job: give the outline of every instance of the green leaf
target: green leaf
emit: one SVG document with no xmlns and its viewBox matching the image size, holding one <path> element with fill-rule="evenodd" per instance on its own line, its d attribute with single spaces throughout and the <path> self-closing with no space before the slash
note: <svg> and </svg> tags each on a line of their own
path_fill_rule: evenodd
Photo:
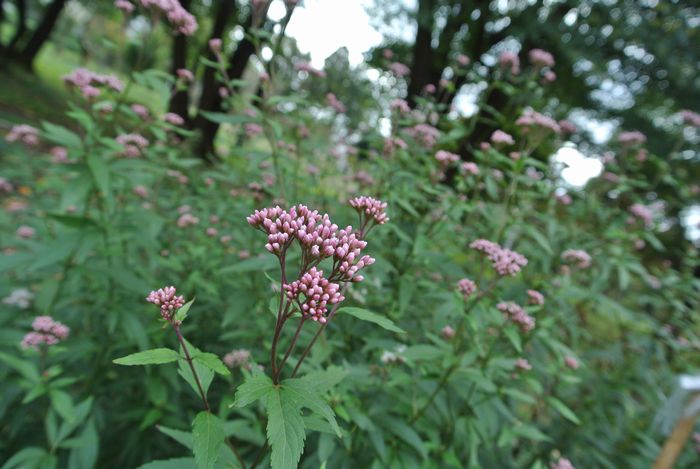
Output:
<svg viewBox="0 0 700 469">
<path fill-rule="evenodd" d="M 419 435 L 406 423 L 398 419 L 389 417 L 384 417 L 383 422 L 386 426 L 388 430 L 406 443 L 412 448 L 420 454 L 423 459 L 427 458 L 427 450 Z"/>
<path fill-rule="evenodd" d="M 37 447 L 27 447 L 16 453 L 3 464 L 2 469 L 23 468 L 36 468 L 40 467 L 40 462 L 47 454 L 45 449 Z"/>
<path fill-rule="evenodd" d="M 186 319 L 188 311 L 194 302 L 196 298 L 194 298 L 185 304 L 176 312 L 175 317 L 175 321 L 179 323 L 181 323 Z"/>
<path fill-rule="evenodd" d="M 267 394 L 267 412 L 268 416 L 267 431 L 267 437 L 272 450 L 271 459 L 271 469 L 288 469 L 297 467 L 304 447 L 305 435 L 304 423 L 299 408 L 293 399 L 284 398 L 281 387 L 273 387 Z"/>
<path fill-rule="evenodd" d="M 207 411 L 203 411 L 196 416 L 193 423 L 193 450 L 195 458 L 196 467 L 199 469 L 212 469 L 219 455 L 219 451 L 224 442 L 225 436 L 223 423 L 221 419 Z"/>
<path fill-rule="evenodd" d="M 81 139 L 78 135 L 64 127 L 43 121 L 42 125 L 44 129 L 44 138 L 56 144 L 70 148 L 77 148 L 81 146 Z"/>
<path fill-rule="evenodd" d="M 325 370 L 320 370 L 311 372 L 298 379 L 312 385 L 316 392 L 320 394 L 327 392 L 344 379 L 348 372 L 347 370 L 337 366 L 332 366 Z"/>
<path fill-rule="evenodd" d="M 160 425 L 156 425 L 156 428 L 162 433 L 168 436 L 184 446 L 188 449 L 192 450 L 193 443 L 192 434 L 187 432 Z"/>
<path fill-rule="evenodd" d="M 177 351 L 166 348 L 158 348 L 136 353 L 114 360 L 113 363 L 120 365 L 130 366 L 135 365 L 163 364 L 177 361 L 180 357 Z"/>
<path fill-rule="evenodd" d="M 52 406 L 61 417 L 65 420 L 69 421 L 73 421 L 75 417 L 74 414 L 74 407 L 73 402 L 70 396 L 66 392 L 59 390 L 52 390 L 50 393 L 50 397 Z"/>
<path fill-rule="evenodd" d="M 195 464 L 195 460 L 192 458 L 172 458 L 174 459 L 152 461 L 143 465 L 138 467 L 137 469 L 191 469 Z"/>
<path fill-rule="evenodd" d="M 505 328 L 503 331 L 506 336 L 514 347 L 518 353 L 522 353 L 522 346 L 521 337 L 517 330 L 512 328 Z"/>
<path fill-rule="evenodd" d="M 282 382 L 283 388 L 283 395 L 292 399 L 299 408 L 305 407 L 325 418 L 338 437 L 342 437 L 340 429 L 335 418 L 335 414 L 324 398 L 313 385 L 314 384 L 298 379 L 287 379 Z"/>
<path fill-rule="evenodd" d="M 362 308 L 352 307 L 346 307 L 338 310 L 338 313 L 343 313 L 348 314 L 358 319 L 374 323 L 387 330 L 398 333 L 405 333 L 405 331 L 394 324 L 395 323 L 385 316 L 383 316 Z"/>
<path fill-rule="evenodd" d="M 200 111 L 200 112 L 207 120 L 221 124 L 223 123 L 232 124 L 241 124 L 254 121 L 254 119 L 244 115 L 233 115 L 229 114 L 212 112 Z"/>
<path fill-rule="evenodd" d="M 110 205 L 112 200 L 111 195 L 111 183 L 108 165 L 103 159 L 101 155 L 90 153 L 88 153 L 86 157 L 87 164 L 89 168 L 96 187 L 102 194 L 102 196 Z"/>
<path fill-rule="evenodd" d="M 561 401 L 554 397 L 547 397 L 545 400 L 556 410 L 564 417 L 579 426 L 581 422 L 574 412 Z"/>
<path fill-rule="evenodd" d="M 205 394 L 207 393 L 215 374 L 211 369 L 193 360 L 192 364 L 198 377 L 203 390 Z M 191 368 L 185 359 L 181 359 L 179 362 L 178 372 L 189 385 L 199 398 L 200 394 L 198 386 Z"/>
<path fill-rule="evenodd" d="M 257 373 L 247 378 L 237 389 L 234 402 L 231 406 L 241 408 L 246 406 L 266 396 L 274 387 L 272 380 L 268 376 L 261 373 Z"/>
<path fill-rule="evenodd" d="M 194 361 L 199 363 L 220 374 L 225 376 L 230 374 L 229 370 L 226 366 L 215 354 L 211 353 L 201 353 L 194 356 L 193 359 Z"/>
<path fill-rule="evenodd" d="M 265 256 L 258 256 L 247 259 L 228 267 L 223 268 L 218 272 L 222 274 L 239 273 L 261 271 L 275 269 L 279 264 L 277 257 L 264 255 Z"/>
<path fill-rule="evenodd" d="M 16 357 L 0 352 L 0 360 L 16 370 L 26 378 L 31 381 L 36 382 L 40 381 L 40 375 L 34 363 L 16 358 Z"/>
</svg>

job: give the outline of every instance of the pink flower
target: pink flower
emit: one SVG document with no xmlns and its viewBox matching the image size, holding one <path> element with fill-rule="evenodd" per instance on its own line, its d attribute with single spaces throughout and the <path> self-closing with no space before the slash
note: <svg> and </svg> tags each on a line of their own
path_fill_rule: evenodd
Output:
<svg viewBox="0 0 700 469">
<path fill-rule="evenodd" d="M 567 134 L 573 134 L 577 132 L 577 127 L 571 122 L 567 120 L 560 120 L 558 123 L 562 133 Z"/>
<path fill-rule="evenodd" d="M 310 318 L 323 324 L 327 322 L 326 314 L 328 310 L 326 305 L 331 305 L 339 303 L 344 300 L 344 296 L 340 292 L 340 288 L 339 284 L 331 282 L 327 279 L 323 277 L 323 271 L 317 270 L 317 267 L 313 267 L 298 279 L 290 284 L 285 284 L 284 289 L 288 298 L 292 300 L 296 300 L 303 317 Z M 303 294 L 303 303 L 299 302 Z"/>
<path fill-rule="evenodd" d="M 504 51 L 499 57 L 499 66 L 503 69 L 510 70 L 511 75 L 518 75 L 520 72 L 520 61 L 518 56 L 516 53 L 509 51 Z"/>
<path fill-rule="evenodd" d="M 148 190 L 145 186 L 139 185 L 135 186 L 134 186 L 132 190 L 134 194 L 142 198 L 147 198 L 149 194 Z"/>
<path fill-rule="evenodd" d="M 550 467 L 552 469 L 575 469 L 572 463 L 568 459 L 564 458 L 559 458 L 556 462 L 551 464 Z"/>
<path fill-rule="evenodd" d="M 439 150 L 435 155 L 435 159 L 443 166 L 447 166 L 452 163 L 458 162 L 460 158 L 459 155 L 443 150 Z"/>
<path fill-rule="evenodd" d="M 218 90 L 219 96 L 224 99 L 229 97 L 229 91 L 225 86 L 221 86 Z"/>
<path fill-rule="evenodd" d="M 149 141 L 141 135 L 131 133 L 133 134 L 122 134 L 116 137 L 116 141 L 125 148 L 123 155 L 128 158 L 135 158 L 141 156 L 144 149 L 149 145 Z"/>
<path fill-rule="evenodd" d="M 248 138 L 252 138 L 263 133 L 263 128 L 259 124 L 253 123 L 247 123 L 244 125 L 244 129 L 245 133 Z"/>
<path fill-rule="evenodd" d="M 621 145 L 626 146 L 630 146 L 640 144 L 640 145 L 645 143 L 647 139 L 645 135 L 638 131 L 629 131 L 627 132 L 621 132 L 618 136 L 618 141 Z"/>
<path fill-rule="evenodd" d="M 457 284 L 457 289 L 463 296 L 465 300 L 467 299 L 476 291 L 477 287 L 476 283 L 471 280 L 467 278 L 462 278 L 464 279 L 459 280 Z"/>
<path fill-rule="evenodd" d="M 151 291 L 147 297 L 146 301 L 160 307 L 161 316 L 168 321 L 172 320 L 175 313 L 184 305 L 185 301 L 184 296 L 176 296 L 176 288 L 173 286 L 167 286 L 155 291 Z"/>
<path fill-rule="evenodd" d="M 542 81 L 545 84 L 551 83 L 555 81 L 557 77 L 555 73 L 556 72 L 550 71 L 552 70 L 548 70 L 543 74 Z"/>
<path fill-rule="evenodd" d="M 118 9 L 127 14 L 129 14 L 133 12 L 134 8 L 135 8 L 133 4 L 126 0 L 117 0 L 114 2 L 114 6 Z"/>
<path fill-rule="evenodd" d="M 166 17 L 168 21 L 173 28 L 175 32 L 188 36 L 192 36 L 197 29 L 198 25 L 195 17 L 182 7 L 178 0 L 140 0 L 142 6 Z"/>
<path fill-rule="evenodd" d="M 250 351 L 246 349 L 238 349 L 230 352 L 223 356 L 223 362 L 230 368 L 240 367 L 243 368 L 248 368 L 251 355 Z"/>
<path fill-rule="evenodd" d="M 103 88 L 115 92 L 121 92 L 124 86 L 120 79 L 114 75 L 109 75 L 101 74 L 82 68 L 78 68 L 62 78 L 65 84 L 69 87 L 76 87 L 86 98 L 93 98 L 100 94 L 100 89 Z"/>
<path fill-rule="evenodd" d="M 390 109 L 398 111 L 398 112 L 403 114 L 407 114 L 411 111 L 410 107 L 406 101 L 402 99 L 394 99 L 390 104 Z"/>
<path fill-rule="evenodd" d="M 326 103 L 331 107 L 338 113 L 345 113 L 346 109 L 345 105 L 339 101 L 335 94 L 329 92 L 326 96 Z"/>
<path fill-rule="evenodd" d="M 26 333 L 21 343 L 22 348 L 38 348 L 43 345 L 49 346 L 54 345 L 67 338 L 69 334 L 70 330 L 67 326 L 55 320 L 49 316 L 37 316 L 32 323 L 33 332 Z"/>
<path fill-rule="evenodd" d="M 233 240 L 233 236 L 229 235 L 225 235 L 221 237 L 219 241 L 223 244 L 228 244 Z"/>
<path fill-rule="evenodd" d="M 406 129 L 406 133 L 421 143 L 425 148 L 430 149 L 436 144 L 440 134 L 438 129 L 428 124 L 421 123 L 410 128 Z"/>
<path fill-rule="evenodd" d="M 386 215 L 385 210 L 388 204 L 386 203 L 374 198 L 366 196 L 360 196 L 350 200 L 349 204 L 360 214 L 361 220 L 364 213 L 365 221 L 360 223 L 363 225 L 371 218 L 376 224 L 382 225 L 389 221 L 389 217 Z"/>
<path fill-rule="evenodd" d="M 648 207 L 639 203 L 635 203 L 630 206 L 628 210 L 635 218 L 642 220 L 646 227 L 653 225 L 653 214 L 652 210 Z"/>
<path fill-rule="evenodd" d="M 497 304 L 497 308 L 502 312 L 506 320 L 509 320 L 519 326 L 522 332 L 528 332 L 535 328 L 536 320 L 531 316 L 519 305 L 513 302 L 501 302 Z"/>
<path fill-rule="evenodd" d="M 566 356 L 564 361 L 566 366 L 572 369 L 578 369 L 580 365 L 578 361 L 574 357 L 570 356 Z"/>
<path fill-rule="evenodd" d="M 477 164 L 473 162 L 463 162 L 460 167 L 461 169 L 464 173 L 474 175 L 478 175 L 480 172 L 479 168 Z"/>
<path fill-rule="evenodd" d="M 447 325 L 442 328 L 441 333 L 442 337 L 446 340 L 451 340 L 455 335 L 455 331 L 451 326 Z"/>
<path fill-rule="evenodd" d="M 544 295 L 541 293 L 537 291 L 533 290 L 527 290 L 527 294 L 529 298 L 529 303 L 535 305 L 543 305 L 545 301 L 544 299 Z"/>
<path fill-rule="evenodd" d="M 144 105 L 138 104 L 131 104 L 131 109 L 136 115 L 142 119 L 147 119 L 149 116 L 149 110 Z"/>
<path fill-rule="evenodd" d="M 189 213 L 183 213 L 178 219 L 176 223 L 178 227 L 183 228 L 188 226 L 195 225 L 199 223 L 199 218 L 196 217 Z"/>
<path fill-rule="evenodd" d="M 591 257 L 586 251 L 570 249 L 563 252 L 561 257 L 564 261 L 569 262 L 575 264 L 578 268 L 585 269 L 591 266 Z"/>
<path fill-rule="evenodd" d="M 393 51 L 390 49 L 384 49 L 382 53 L 384 58 L 388 59 L 392 59 L 394 55 Z"/>
<path fill-rule="evenodd" d="M 552 67 L 556 64 L 552 55 L 552 54 L 541 49 L 536 48 L 529 51 L 528 55 L 531 63 L 536 66 L 541 67 Z"/>
<path fill-rule="evenodd" d="M 572 199 L 570 195 L 565 193 L 563 194 L 559 194 L 555 195 L 556 200 L 563 205 L 569 205 L 572 203 Z"/>
<path fill-rule="evenodd" d="M 185 68 L 179 68 L 181 69 L 177 69 L 176 73 L 178 78 L 179 79 L 186 83 L 190 83 L 194 81 L 194 77 L 193 73 L 189 70 Z"/>
<path fill-rule="evenodd" d="M 513 145 L 515 142 L 511 135 L 501 130 L 497 130 L 492 133 L 490 140 L 493 144 L 498 145 Z"/>
<path fill-rule="evenodd" d="M 532 369 L 532 367 L 528 360 L 524 358 L 518 358 L 515 363 L 515 367 L 520 370 L 524 371 L 528 371 Z"/>
<path fill-rule="evenodd" d="M 57 164 L 66 163 L 68 160 L 68 152 L 66 148 L 62 147 L 53 147 L 50 151 L 52 158 L 52 162 Z"/>
<path fill-rule="evenodd" d="M 12 184 L 5 178 L 4 177 L 0 177 L 0 192 L 3 192 L 8 193 L 12 192 L 14 188 Z"/>
<path fill-rule="evenodd" d="M 541 129 L 543 130 L 550 131 L 556 134 L 561 134 L 561 129 L 557 121 L 549 117 L 528 108 L 522 114 L 516 121 L 516 125 L 520 126 L 524 132 L 531 130 Z"/>
<path fill-rule="evenodd" d="M 24 239 L 30 239 L 34 237 L 35 235 L 35 229 L 31 227 L 25 225 L 21 225 L 16 231 L 17 238 L 18 237 Z"/>
<path fill-rule="evenodd" d="M 213 227 L 210 227 L 206 229 L 206 234 L 207 236 L 214 237 L 218 236 L 218 232 L 217 228 Z"/>
<path fill-rule="evenodd" d="M 33 127 L 25 124 L 23 124 L 13 126 L 5 137 L 6 141 L 11 143 L 18 141 L 28 146 L 35 146 L 39 144 L 39 130 Z"/>
<path fill-rule="evenodd" d="M 184 119 L 179 115 L 178 114 L 169 112 L 170 113 L 166 113 L 163 117 L 164 121 L 172 125 L 179 126 L 183 125 L 184 123 Z"/>
<path fill-rule="evenodd" d="M 436 88 L 434 84 L 427 84 L 426 86 L 425 84 L 424 90 L 426 94 L 433 94 L 436 92 Z"/>
<path fill-rule="evenodd" d="M 404 140 L 398 137 L 389 137 L 384 140 L 383 150 L 384 154 L 389 155 L 393 154 L 396 149 L 407 149 L 408 146 Z"/>
<path fill-rule="evenodd" d="M 680 112 L 680 115 L 684 124 L 689 126 L 696 127 L 700 127 L 700 114 L 689 110 L 684 110 Z"/>
<path fill-rule="evenodd" d="M 467 56 L 463 54 L 459 54 L 458 56 L 457 54 L 456 60 L 459 65 L 464 66 L 468 65 L 470 62 L 470 58 Z"/>
<path fill-rule="evenodd" d="M 208 45 L 210 50 L 216 55 L 220 54 L 222 47 L 223 43 L 221 39 L 219 38 L 213 38 L 209 40 Z"/>
<path fill-rule="evenodd" d="M 398 77 L 401 77 L 406 76 L 410 74 L 410 68 L 406 65 L 402 63 L 398 62 L 394 62 L 389 65 L 389 69 L 392 73 Z"/>
<path fill-rule="evenodd" d="M 492 262 L 492 265 L 499 275 L 504 276 L 509 275 L 513 276 L 520 272 L 521 268 L 527 265 L 528 261 L 526 257 L 512 250 L 502 247 L 498 244 L 484 239 L 480 239 L 471 243 L 470 247 L 478 251 L 485 253 Z"/>
</svg>

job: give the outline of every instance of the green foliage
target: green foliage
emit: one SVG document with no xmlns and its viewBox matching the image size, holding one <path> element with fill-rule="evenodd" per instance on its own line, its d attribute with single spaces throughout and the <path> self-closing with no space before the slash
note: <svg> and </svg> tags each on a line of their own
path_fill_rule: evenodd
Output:
<svg viewBox="0 0 700 469">
<path fill-rule="evenodd" d="M 176 361 L 180 358 L 178 352 L 165 348 L 158 348 L 155 349 L 144 351 L 133 354 L 114 360 L 115 365 L 116 364 L 128 366 L 137 365 L 145 365 L 170 363 Z"/>
<path fill-rule="evenodd" d="M 217 417 L 209 412 L 204 411 L 199 413 L 194 419 L 192 428 L 193 444 L 193 450 L 197 469 L 212 469 L 218 457 L 225 438 L 223 422 Z"/>
</svg>

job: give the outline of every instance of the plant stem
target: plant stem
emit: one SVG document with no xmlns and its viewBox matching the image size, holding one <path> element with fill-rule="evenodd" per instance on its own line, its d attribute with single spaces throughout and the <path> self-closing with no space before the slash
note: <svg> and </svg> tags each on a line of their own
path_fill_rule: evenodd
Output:
<svg viewBox="0 0 700 469">
<path fill-rule="evenodd" d="M 306 319 L 302 316 L 298 326 L 296 330 L 290 345 L 287 350 L 277 370 L 277 375 L 275 381 L 277 382 L 279 381 L 282 370 L 288 359 L 291 354 L 296 346 L 298 339 L 304 323 Z"/>
<path fill-rule="evenodd" d="M 182 335 L 179 325 L 173 323 L 173 328 L 177 334 L 178 340 L 183 350 L 186 359 L 192 372 L 195 382 L 197 386 L 204 405 L 205 411 L 211 412 L 211 410 L 205 393 L 202 386 L 198 375 L 194 366 L 183 336 Z"/>
</svg>

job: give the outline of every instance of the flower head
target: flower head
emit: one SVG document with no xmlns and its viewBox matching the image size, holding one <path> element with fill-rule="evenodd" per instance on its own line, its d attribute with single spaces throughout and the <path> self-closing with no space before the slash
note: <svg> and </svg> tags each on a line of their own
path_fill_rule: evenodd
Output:
<svg viewBox="0 0 700 469">
<path fill-rule="evenodd" d="M 640 144 L 644 144 L 648 138 L 644 134 L 638 131 L 628 131 L 626 132 L 621 132 L 618 136 L 618 141 L 621 145 L 626 146 L 630 146 Z"/>
<path fill-rule="evenodd" d="M 535 290 L 527 290 L 528 300 L 529 298 L 529 303 L 535 305 L 543 305 L 545 301 L 544 299 L 544 295 L 541 293 Z"/>
<path fill-rule="evenodd" d="M 528 371 L 532 369 L 532 366 L 527 359 L 523 358 L 518 358 L 515 363 L 515 367 L 523 371 Z"/>
<path fill-rule="evenodd" d="M 490 138 L 491 142 L 497 145 L 513 145 L 515 142 L 511 135 L 501 130 L 497 130 L 492 133 Z"/>
<path fill-rule="evenodd" d="M 310 318 L 323 324 L 327 322 L 326 314 L 328 310 L 327 305 L 333 305 L 339 303 L 345 299 L 340 290 L 340 285 L 336 283 L 331 282 L 323 276 L 323 271 L 318 270 L 316 267 L 312 267 L 297 280 L 289 284 L 284 284 L 284 289 L 289 299 L 297 300 L 302 316 Z M 303 302 L 300 301 L 302 295 L 303 297 Z"/>
<path fill-rule="evenodd" d="M 250 351 L 246 349 L 235 349 L 223 356 L 223 362 L 230 368 L 240 367 L 243 368 L 249 368 L 249 363 L 251 355 Z"/>
<path fill-rule="evenodd" d="M 536 48 L 529 51 L 528 55 L 530 60 L 535 66 L 542 67 L 552 67 L 555 65 L 555 61 L 552 55 L 548 52 L 541 49 Z"/>
<path fill-rule="evenodd" d="M 492 265 L 499 275 L 504 276 L 508 275 L 515 276 L 528 262 L 527 258 L 521 254 L 506 248 L 501 247 L 499 244 L 484 239 L 480 239 L 471 243 L 470 247 L 478 251 L 484 252 L 492 262 Z"/>
<path fill-rule="evenodd" d="M 24 124 L 20 124 L 12 127 L 5 137 L 6 141 L 11 143 L 18 141 L 28 146 L 35 146 L 39 144 L 39 130 L 31 126 Z"/>
<path fill-rule="evenodd" d="M 571 461 L 565 458 L 560 458 L 555 462 L 550 465 L 550 469 L 575 469 L 575 468 L 571 462 Z"/>
<path fill-rule="evenodd" d="M 9 296 L 3 298 L 2 303 L 9 305 L 16 306 L 21 309 L 26 309 L 29 307 L 34 296 L 29 290 L 23 288 L 19 288 L 12 291 Z"/>
<path fill-rule="evenodd" d="M 528 332 L 535 328 L 536 319 L 531 316 L 519 305 L 513 302 L 501 302 L 497 304 L 497 308 L 501 311 L 506 319 L 518 325 L 523 332 Z"/>
<path fill-rule="evenodd" d="M 457 284 L 457 289 L 463 296 L 465 300 L 469 297 L 475 292 L 477 288 L 476 283 L 471 280 L 467 278 L 462 278 L 464 279 L 459 280 Z"/>
<path fill-rule="evenodd" d="M 155 291 L 151 291 L 147 297 L 146 301 L 160 307 L 161 315 L 163 318 L 169 321 L 173 318 L 175 313 L 184 305 L 185 301 L 184 296 L 176 296 L 176 288 L 173 286 L 167 286 Z"/>
<path fill-rule="evenodd" d="M 70 331 L 69 327 L 55 320 L 49 316 L 38 316 L 33 320 L 32 325 L 33 331 L 26 334 L 21 343 L 22 348 L 38 348 L 43 345 L 49 346 L 54 345 L 67 338 Z"/>
<path fill-rule="evenodd" d="M 569 262 L 574 264 L 578 267 L 582 269 L 590 267 L 591 263 L 591 257 L 586 251 L 570 249 L 563 252 L 561 257 L 564 261 Z"/>
<path fill-rule="evenodd" d="M 349 203 L 360 215 L 362 219 L 363 213 L 367 220 L 372 219 L 377 225 L 382 225 L 389 221 L 389 217 L 386 215 L 385 210 L 387 206 L 387 203 L 371 197 L 365 196 L 360 196 L 350 200 Z"/>
<path fill-rule="evenodd" d="M 512 75 L 518 75 L 520 72 L 520 61 L 518 56 L 515 52 L 507 51 L 500 54 L 499 59 L 498 58 L 499 65 L 502 69 L 509 70 Z"/>
</svg>

